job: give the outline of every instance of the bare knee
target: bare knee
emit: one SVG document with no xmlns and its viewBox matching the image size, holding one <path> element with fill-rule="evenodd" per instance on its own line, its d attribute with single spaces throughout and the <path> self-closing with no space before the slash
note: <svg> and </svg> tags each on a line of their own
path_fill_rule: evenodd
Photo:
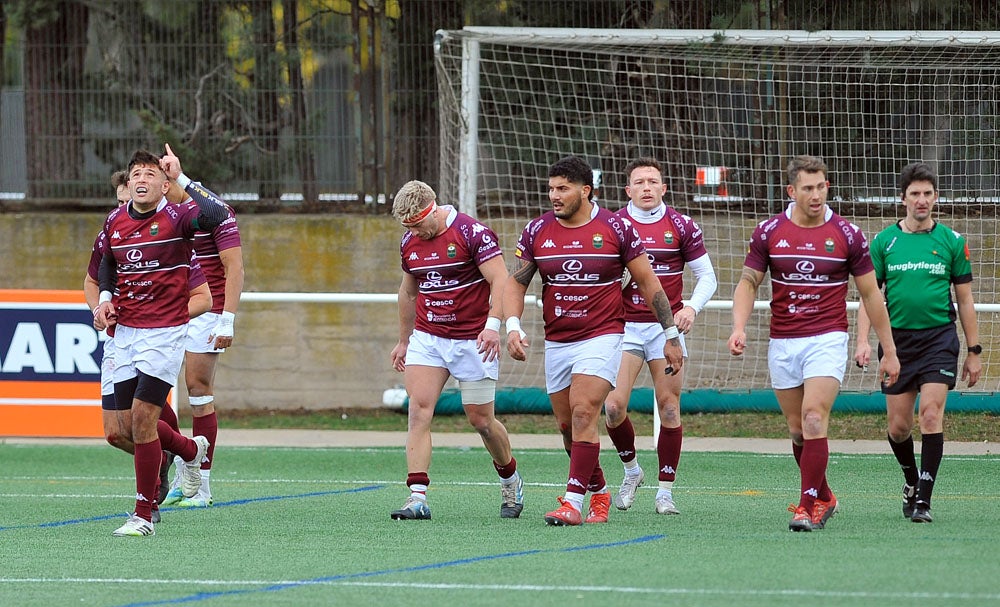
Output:
<svg viewBox="0 0 1000 607">
<path fill-rule="evenodd" d="M 468 421 L 471 426 L 481 437 L 486 438 L 490 435 L 493 418 L 486 416 L 481 416 L 478 415 L 474 416 L 468 416 Z"/>
<path fill-rule="evenodd" d="M 659 405 L 659 410 L 661 425 L 665 426 L 669 428 L 674 428 L 679 426 L 681 421 L 679 403 L 666 403 L 660 406 Z"/>
<path fill-rule="evenodd" d="M 610 399 L 605 402 L 606 425 L 610 428 L 615 428 L 623 423 L 627 415 L 627 406 L 623 403 Z"/>
<path fill-rule="evenodd" d="M 888 434 L 892 441 L 898 443 L 905 441 L 912 435 L 912 420 L 896 419 L 890 419 L 888 425 Z"/>
<path fill-rule="evenodd" d="M 933 432 L 942 427 L 943 423 L 943 411 L 940 409 L 935 407 L 933 408 L 921 408 L 919 415 L 919 421 L 922 432 Z"/>
</svg>

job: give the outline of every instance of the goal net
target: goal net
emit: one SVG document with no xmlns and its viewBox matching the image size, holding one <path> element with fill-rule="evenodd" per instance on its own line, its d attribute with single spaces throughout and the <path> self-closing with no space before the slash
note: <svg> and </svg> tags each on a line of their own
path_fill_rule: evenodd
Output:
<svg viewBox="0 0 1000 607">
<path fill-rule="evenodd" d="M 702 312 L 686 342 L 690 355 L 685 384 L 686 390 L 755 390 L 769 388 L 766 360 L 769 286 L 766 280 L 748 330 L 747 354 L 734 359 L 725 347 L 731 328 L 731 301 L 754 225 L 786 207 L 784 167 L 795 154 L 822 155 L 830 169 L 832 209 L 859 225 L 869 238 L 903 214 L 895 182 L 906 163 L 923 159 L 938 170 L 941 194 L 936 217 L 968 237 L 973 256 L 980 339 L 988 350 L 995 343 L 994 306 L 997 282 L 998 124 L 1000 113 L 1000 37 L 986 33 L 598 30 L 469 27 L 459 31 L 439 32 L 435 41 L 442 141 L 439 198 L 479 217 L 499 233 L 504 248 L 511 253 L 525 222 L 551 209 L 547 197 L 548 165 L 568 154 L 582 156 L 600 174 L 599 203 L 614 211 L 625 203 L 623 166 L 635 156 L 653 156 L 663 164 L 668 204 L 694 218 L 704 230 L 706 246 L 718 273 L 719 287 L 711 307 Z M 502 387 L 543 387 L 541 310 L 528 305 L 522 322 L 533 344 L 527 365 L 504 359 L 501 378 Z M 847 362 L 844 391 L 877 391 L 876 364 L 864 371 Z M 999 382 L 990 365 L 992 353 L 984 355 L 984 378 L 973 392 L 994 392 Z M 694 278 L 685 276 L 685 297 L 690 294 Z M 537 277 L 528 294 L 541 296 Z"/>
</svg>

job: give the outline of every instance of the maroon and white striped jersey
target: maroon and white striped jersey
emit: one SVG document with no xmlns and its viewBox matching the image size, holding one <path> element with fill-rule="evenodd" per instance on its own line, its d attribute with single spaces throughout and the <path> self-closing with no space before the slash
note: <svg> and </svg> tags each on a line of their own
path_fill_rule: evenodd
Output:
<svg viewBox="0 0 1000 607">
<path fill-rule="evenodd" d="M 774 338 L 798 338 L 848 330 L 846 303 L 849 275 L 858 276 L 874 271 L 867 241 L 860 228 L 835 213 L 827 206 L 824 224 L 814 227 L 801 227 L 791 222 L 791 206 L 783 213 L 772 217 L 758 224 L 751 237 L 745 266 L 761 272 L 770 272 L 772 289 L 770 335 Z"/>
<path fill-rule="evenodd" d="M 159 328 L 176 326 L 188 323 L 189 275 L 193 250 L 193 239 L 200 209 L 195 203 L 173 204 L 162 201 L 155 210 L 145 214 L 133 216 L 131 202 L 112 211 L 106 220 L 102 236 L 115 260 L 117 268 L 117 291 L 116 308 L 119 324 L 139 328 Z"/>
<path fill-rule="evenodd" d="M 515 253 L 517 257 L 535 264 L 542 279 L 543 313 L 546 339 L 555 342 L 574 342 L 602 335 L 624 333 L 624 310 L 621 292 L 621 279 L 626 263 L 646 253 L 634 228 L 606 209 L 598 208 L 596 215 L 586 224 L 572 228 L 561 225 L 551 210 L 528 224 L 520 236 Z"/>
<path fill-rule="evenodd" d="M 674 314 L 682 308 L 683 284 L 683 273 L 686 261 L 697 259 L 707 254 L 701 228 L 689 217 L 664 204 L 665 211 L 658 221 L 648 223 L 637 221 L 629 214 L 627 205 L 615 213 L 630 224 L 638 233 L 650 260 L 651 266 L 667 296 Z M 625 310 L 625 319 L 629 322 L 656 322 L 656 317 L 639 291 L 638 284 L 633 280 L 626 285 L 622 292 Z"/>
<path fill-rule="evenodd" d="M 106 249 L 103 245 L 107 242 L 103 231 L 101 231 L 95 240 L 90 261 L 88 267 L 88 274 L 95 282 L 99 280 L 99 270 L 102 259 Z M 207 278 L 195 254 L 192 258 L 189 276 L 189 290 L 193 291 L 196 288 L 207 282 Z"/>
<path fill-rule="evenodd" d="M 446 339 L 476 339 L 484 327 L 490 308 L 490 285 L 479 270 L 479 265 L 502 254 L 496 233 L 492 229 L 447 205 L 440 207 L 449 210 L 445 231 L 429 240 L 423 240 L 408 232 L 403 235 L 400 248 L 402 269 L 416 279 L 419 291 L 416 301 L 415 329 Z"/>
</svg>

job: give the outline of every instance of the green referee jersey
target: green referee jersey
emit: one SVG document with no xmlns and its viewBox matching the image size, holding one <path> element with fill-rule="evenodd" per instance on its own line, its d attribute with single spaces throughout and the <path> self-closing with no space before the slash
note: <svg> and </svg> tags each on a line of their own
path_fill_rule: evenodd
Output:
<svg viewBox="0 0 1000 607">
<path fill-rule="evenodd" d="M 941 223 L 936 223 L 931 232 L 905 233 L 897 222 L 877 234 L 869 246 L 877 280 L 884 286 L 891 326 L 898 329 L 925 329 L 939 327 L 954 321 L 956 317 L 950 285 L 972 282 L 972 274 L 968 247 L 964 237 Z"/>
</svg>

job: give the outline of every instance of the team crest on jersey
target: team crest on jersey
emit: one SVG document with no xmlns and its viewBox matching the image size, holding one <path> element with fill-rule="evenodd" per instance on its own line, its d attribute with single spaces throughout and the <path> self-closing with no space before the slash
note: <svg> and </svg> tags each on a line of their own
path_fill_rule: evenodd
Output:
<svg viewBox="0 0 1000 607">
<path fill-rule="evenodd" d="M 457 253 L 457 246 L 453 243 L 449 243 L 447 247 L 447 257 L 452 258 L 456 257 Z"/>
<path fill-rule="evenodd" d="M 673 232 L 667 230 L 664 234 L 664 243 L 668 245 L 672 244 L 674 240 L 674 236 Z"/>
<path fill-rule="evenodd" d="M 833 239 L 828 237 L 825 241 L 824 246 L 826 251 L 829 252 L 833 252 L 834 250 L 835 244 Z"/>
<path fill-rule="evenodd" d="M 159 231 L 159 227 L 157 222 L 155 222 L 151 224 L 150 229 L 150 235 L 155 236 L 157 235 Z"/>
<path fill-rule="evenodd" d="M 599 249 L 603 247 L 603 236 L 600 234 L 594 234 L 592 242 L 594 249 Z"/>
</svg>

